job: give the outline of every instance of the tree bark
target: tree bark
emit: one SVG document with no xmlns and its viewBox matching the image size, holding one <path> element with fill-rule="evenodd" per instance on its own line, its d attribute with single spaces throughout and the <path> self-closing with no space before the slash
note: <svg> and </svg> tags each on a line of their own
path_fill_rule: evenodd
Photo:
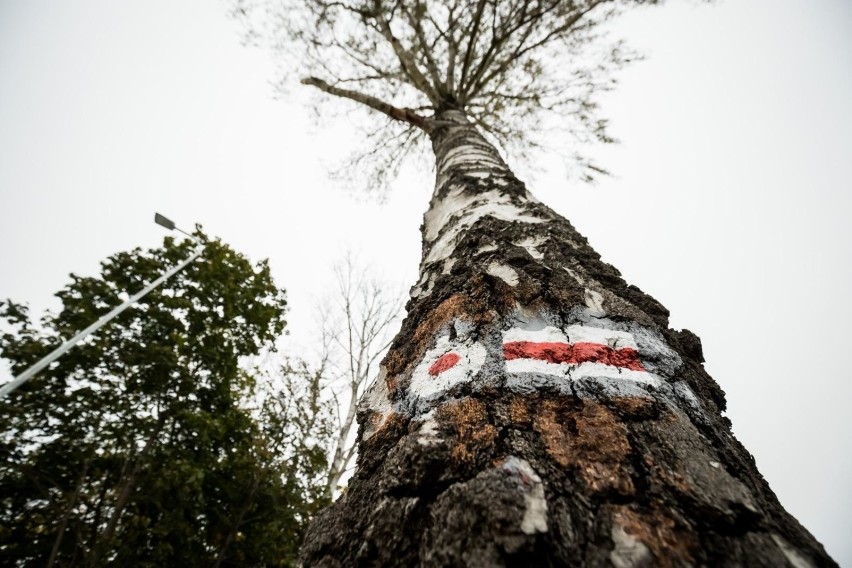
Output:
<svg viewBox="0 0 852 568">
<path fill-rule="evenodd" d="M 431 137 L 437 163 L 436 189 L 424 221 L 421 275 L 407 307 L 408 315 L 359 411 L 359 463 L 346 493 L 312 522 L 301 553 L 305 566 L 796 566 L 835 566 L 822 547 L 781 505 L 755 466 L 754 459 L 732 435 L 721 388 L 704 372 L 700 340 L 690 332 L 670 330 L 665 307 L 624 280 L 616 269 L 606 264 L 568 221 L 534 199 L 491 146 L 457 110 L 438 115 Z"/>
</svg>

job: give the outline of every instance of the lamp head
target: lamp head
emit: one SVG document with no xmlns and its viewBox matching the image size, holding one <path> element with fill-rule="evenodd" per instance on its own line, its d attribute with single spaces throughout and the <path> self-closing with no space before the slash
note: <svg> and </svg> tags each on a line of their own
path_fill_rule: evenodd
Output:
<svg viewBox="0 0 852 568">
<path fill-rule="evenodd" d="M 172 230 L 176 227 L 174 222 L 159 213 L 155 213 L 155 223 L 164 227 L 167 229 Z"/>
</svg>

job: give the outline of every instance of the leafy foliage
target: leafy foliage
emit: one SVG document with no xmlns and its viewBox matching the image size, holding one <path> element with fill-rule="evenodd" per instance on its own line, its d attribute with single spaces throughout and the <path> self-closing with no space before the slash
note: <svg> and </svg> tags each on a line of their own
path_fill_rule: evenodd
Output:
<svg viewBox="0 0 852 568">
<path fill-rule="evenodd" d="M 8 397 L 0 409 L 0 564 L 23 565 L 281 565 L 293 564 L 306 520 L 324 502 L 320 494 L 305 492 L 305 482 L 324 470 L 326 464 L 293 442 L 296 435 L 279 426 L 288 415 L 270 416 L 270 410 L 258 401 L 258 376 L 241 369 L 240 359 L 258 354 L 284 332 L 285 293 L 274 285 L 266 261 L 253 266 L 244 256 L 198 232 L 204 247 L 202 256 Z M 62 300 L 62 310 L 33 325 L 25 307 L 9 301 L 0 303 L 0 314 L 7 328 L 0 338 L 0 353 L 20 372 L 192 252 L 193 244 L 166 239 L 163 248 L 115 254 L 103 263 L 100 277 L 72 276 L 72 282 L 56 295 Z"/>
</svg>

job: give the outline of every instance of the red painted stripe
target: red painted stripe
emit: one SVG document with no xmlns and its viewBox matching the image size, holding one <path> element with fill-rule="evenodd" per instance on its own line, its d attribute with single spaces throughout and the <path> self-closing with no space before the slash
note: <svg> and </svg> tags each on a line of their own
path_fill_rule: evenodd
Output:
<svg viewBox="0 0 852 568">
<path fill-rule="evenodd" d="M 555 363 L 562 363 L 577 364 L 587 362 L 599 363 L 637 371 L 645 371 L 636 350 L 632 348 L 614 349 L 605 345 L 593 343 L 577 343 L 516 341 L 504 343 L 504 356 L 506 360 L 521 359 L 535 359 Z"/>
<path fill-rule="evenodd" d="M 455 366 L 460 361 L 460 356 L 453 351 L 442 356 L 431 365 L 427 372 L 431 375 L 435 376 Z"/>
</svg>

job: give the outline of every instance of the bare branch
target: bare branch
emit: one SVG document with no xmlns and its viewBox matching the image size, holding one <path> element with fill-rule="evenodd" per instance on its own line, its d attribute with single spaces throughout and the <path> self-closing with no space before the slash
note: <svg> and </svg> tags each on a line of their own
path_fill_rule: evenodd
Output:
<svg viewBox="0 0 852 568">
<path fill-rule="evenodd" d="M 432 54 L 434 43 L 437 39 L 433 40 L 432 46 L 427 39 L 426 34 L 420 19 L 425 10 L 425 6 L 419 0 L 415 0 L 414 8 L 416 12 L 412 12 L 407 6 L 403 5 L 403 10 L 406 16 L 407 21 L 414 31 L 419 43 L 417 52 L 423 59 L 434 85 L 437 90 L 436 95 L 440 95 L 446 89 L 442 87 L 438 65 Z"/>
<path fill-rule="evenodd" d="M 427 119 L 406 108 L 398 108 L 374 97 L 357 91 L 335 87 L 320 79 L 315 77 L 309 77 L 301 80 L 302 84 L 313 86 L 325 92 L 335 96 L 349 99 L 360 103 L 373 109 L 383 113 L 392 118 L 402 122 L 406 122 L 423 130 L 429 132 L 431 128 Z"/>
<path fill-rule="evenodd" d="M 473 61 L 473 55 L 477 38 L 480 32 L 482 16 L 487 3 L 486 0 L 479 0 L 473 20 L 471 22 L 469 30 L 470 35 L 462 64 L 461 77 L 458 83 L 461 90 L 467 81 L 468 72 Z"/>
<path fill-rule="evenodd" d="M 437 106 L 439 99 L 436 89 L 430 84 L 417 65 L 414 57 L 409 50 L 406 49 L 392 31 L 389 22 L 382 15 L 378 15 L 374 17 L 379 29 L 379 30 L 392 47 L 398 58 L 402 69 L 411 81 L 412 85 L 426 95 L 429 100 Z"/>
</svg>

